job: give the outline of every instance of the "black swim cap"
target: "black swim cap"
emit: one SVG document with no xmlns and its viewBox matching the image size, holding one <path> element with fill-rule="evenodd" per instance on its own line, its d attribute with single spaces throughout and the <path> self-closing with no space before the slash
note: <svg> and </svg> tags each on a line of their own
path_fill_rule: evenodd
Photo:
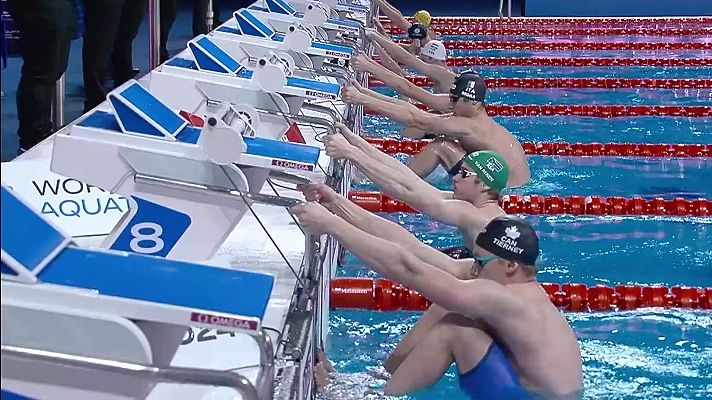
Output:
<svg viewBox="0 0 712 400">
<path fill-rule="evenodd" d="M 485 250 L 500 258 L 510 261 L 520 262 L 529 266 L 535 266 L 536 260 L 539 254 L 539 240 L 535 231 L 531 225 L 525 221 L 521 219 L 509 216 L 502 216 L 492 220 L 486 227 L 484 232 L 480 233 L 476 240 L 476 244 Z"/>
<path fill-rule="evenodd" d="M 410 39 L 425 39 L 427 36 L 427 27 L 422 24 L 418 23 L 413 23 L 410 27 L 407 32 Z"/>
<path fill-rule="evenodd" d="M 450 96 L 455 100 L 462 97 L 477 102 L 484 102 L 487 88 L 484 79 L 476 73 L 471 71 L 467 71 L 459 74 L 455 79 L 450 89 Z"/>
</svg>

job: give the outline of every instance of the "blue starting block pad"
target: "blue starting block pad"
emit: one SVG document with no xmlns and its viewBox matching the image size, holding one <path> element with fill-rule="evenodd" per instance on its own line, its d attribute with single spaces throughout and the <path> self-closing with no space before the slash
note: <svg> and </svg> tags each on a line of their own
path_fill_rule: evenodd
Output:
<svg viewBox="0 0 712 400">
<path fill-rule="evenodd" d="M 31 283 L 37 280 L 36 276 L 50 263 L 53 258 L 67 247 L 71 242 L 71 237 L 43 219 L 7 187 L 2 185 L 0 203 L 2 210 L 2 215 L 0 233 L 2 240 L 2 277 Z"/>
<path fill-rule="evenodd" d="M 173 58 L 165 64 L 169 66 L 192 69 L 230 75 L 246 79 L 251 79 L 254 71 L 250 70 L 242 65 L 230 55 L 221 48 L 207 36 L 201 35 L 189 42 L 189 48 L 193 55 L 194 61 L 177 58 Z M 332 83 L 296 77 L 287 77 L 287 88 L 304 90 L 307 96 L 307 91 L 314 92 L 326 93 L 335 98 L 339 94 L 341 89 L 340 85 Z"/>
<path fill-rule="evenodd" d="M 109 93 L 108 99 L 117 117 L 118 122 L 123 132 L 136 135 L 162 138 L 169 140 L 176 140 L 176 136 L 187 127 L 188 122 L 178 114 L 174 112 L 134 80 L 134 83 L 121 87 Z"/>
<path fill-rule="evenodd" d="M 274 283 L 274 277 L 265 274 L 222 268 L 131 253 L 83 249 L 72 246 L 61 246 L 65 236 L 56 228 L 31 209 L 8 188 L 3 185 L 1 191 L 3 263 L 7 264 L 9 254 L 21 264 L 11 266 L 14 270 L 35 276 L 38 282 L 91 290 L 98 294 L 90 301 L 100 302 L 102 298 L 131 300 L 141 303 L 134 305 L 126 302 L 124 308 L 112 303 L 105 311 L 131 318 L 139 307 L 151 303 L 158 305 L 172 307 L 174 311 L 183 312 L 186 317 L 183 321 L 167 320 L 162 322 L 188 325 L 207 321 L 196 320 L 194 315 L 216 315 L 211 313 L 231 314 L 236 320 L 241 317 L 263 319 Z M 53 256 L 42 268 L 36 268 L 36 260 L 47 258 L 47 253 Z M 31 241 L 25 241 L 23 246 L 17 247 L 29 234 L 33 235 Z M 13 229 L 19 221 L 22 229 Z M 53 251 L 60 246 L 60 251 Z"/>
</svg>

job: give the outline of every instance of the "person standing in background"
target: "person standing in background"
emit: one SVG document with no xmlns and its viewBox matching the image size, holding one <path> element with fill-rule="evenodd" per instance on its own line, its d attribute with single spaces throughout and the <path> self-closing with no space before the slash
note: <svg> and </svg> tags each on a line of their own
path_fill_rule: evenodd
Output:
<svg viewBox="0 0 712 400">
<path fill-rule="evenodd" d="M 52 104 L 56 81 L 66 72 L 71 44 L 76 30 L 76 20 L 73 0 L 8 0 L 8 10 L 20 30 L 20 50 L 23 61 L 20 79 L 17 90 L 17 107 L 19 126 L 18 132 L 20 148 L 18 154 L 25 152 L 52 134 L 55 128 L 51 123 Z"/>
<path fill-rule="evenodd" d="M 86 96 L 84 107 L 85 113 L 105 101 L 107 93 L 106 87 L 107 73 L 110 67 L 115 87 L 119 86 L 128 80 L 134 78 L 137 73 L 133 66 L 132 52 L 134 40 L 142 23 L 147 7 L 147 0 L 83 0 L 85 9 L 85 29 L 82 55 L 83 59 L 83 74 Z"/>
<path fill-rule="evenodd" d="M 167 49 L 167 44 L 170 32 L 177 16 L 178 0 L 160 0 L 160 62 L 163 63 L 169 59 L 170 55 Z"/>
</svg>

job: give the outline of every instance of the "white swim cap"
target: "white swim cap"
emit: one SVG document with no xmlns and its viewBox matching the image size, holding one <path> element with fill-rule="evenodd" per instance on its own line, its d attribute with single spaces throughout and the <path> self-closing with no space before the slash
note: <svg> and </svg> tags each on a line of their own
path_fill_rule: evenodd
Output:
<svg viewBox="0 0 712 400">
<path fill-rule="evenodd" d="M 436 40 L 432 40 L 425 44 L 421 50 L 421 54 L 435 59 L 441 61 L 445 61 L 447 58 L 447 51 L 442 41 Z"/>
</svg>

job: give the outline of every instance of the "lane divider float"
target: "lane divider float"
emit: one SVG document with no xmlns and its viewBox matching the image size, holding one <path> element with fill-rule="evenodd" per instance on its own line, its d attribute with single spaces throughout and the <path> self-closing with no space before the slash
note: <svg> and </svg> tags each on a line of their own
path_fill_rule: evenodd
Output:
<svg viewBox="0 0 712 400">
<path fill-rule="evenodd" d="M 712 117 L 712 106 L 682 106 L 660 105 L 589 105 L 518 105 L 496 104 L 486 104 L 487 114 L 492 116 L 583 116 L 607 118 L 629 116 L 665 116 L 688 117 Z M 363 112 L 368 115 L 379 115 L 379 111 L 366 108 Z M 428 110 L 426 105 L 418 103 L 417 107 L 423 110 Z"/>
<path fill-rule="evenodd" d="M 551 42 L 529 41 L 513 41 L 509 42 L 501 41 L 450 41 L 446 40 L 442 42 L 448 50 L 566 50 L 600 50 L 631 51 L 680 50 L 712 50 L 712 42 L 582 42 L 578 41 L 572 42 Z M 397 39 L 395 43 L 408 43 L 410 40 L 402 39 Z"/>
<path fill-rule="evenodd" d="M 603 89 L 628 88 L 674 89 L 681 88 L 691 88 L 695 89 L 706 88 L 712 88 L 712 79 L 653 79 L 647 78 L 643 79 L 635 78 L 486 78 L 485 83 L 490 88 L 599 88 Z M 433 86 L 432 80 L 426 76 L 412 76 L 406 77 L 410 82 L 420 87 L 429 87 Z M 369 80 L 369 87 L 383 86 L 383 82 L 371 76 Z"/>
<path fill-rule="evenodd" d="M 507 214 L 548 215 L 585 215 L 600 216 L 605 215 L 628 216 L 664 216 L 707 217 L 712 215 L 712 200 L 701 198 L 692 200 L 683 198 L 665 199 L 661 197 L 647 199 L 638 196 L 630 198 L 615 196 L 606 197 L 600 196 L 567 196 L 563 197 L 554 195 L 503 195 L 498 203 Z M 371 212 L 393 213 L 397 212 L 414 213 L 419 212 L 405 203 L 380 192 L 364 191 L 351 191 L 348 196 L 350 200 L 362 208 Z"/>
<path fill-rule="evenodd" d="M 555 58 L 547 57 L 475 57 L 466 56 L 462 57 L 450 57 L 447 61 L 448 66 L 476 66 L 480 67 L 485 66 L 547 66 L 570 67 L 615 66 L 667 67 L 691 67 L 712 66 L 712 58 L 625 58 L 611 57 L 607 58 L 591 57 L 559 57 Z"/>
<path fill-rule="evenodd" d="M 579 143 L 557 142 L 521 142 L 522 146 L 527 154 L 532 155 L 590 156 L 627 156 L 650 157 L 678 157 L 682 158 L 693 157 L 712 157 L 712 145 L 696 144 L 617 143 Z M 364 137 L 368 142 L 378 149 L 388 154 L 405 154 L 414 155 L 419 153 L 432 141 L 426 139 L 420 140 L 375 138 L 371 137 Z"/>
<path fill-rule="evenodd" d="M 578 283 L 557 284 L 553 283 L 541 283 L 553 304 L 563 310 L 575 312 L 587 312 L 621 310 L 634 310 L 640 308 L 654 307 L 700 309 L 711 309 L 712 288 L 703 288 L 679 286 L 668 287 L 664 286 L 618 285 L 613 287 L 602 285 L 589 286 Z M 331 309 L 351 309 L 385 311 L 426 311 L 432 303 L 419 293 L 387 279 L 357 278 L 334 278 L 331 280 L 330 303 Z"/>
<path fill-rule="evenodd" d="M 524 26 L 547 25 L 570 25 L 583 26 L 587 25 L 598 26 L 609 26 L 617 24 L 625 24 L 629 25 L 640 24 L 647 26 L 651 26 L 674 25 L 678 26 L 693 25 L 708 25 L 712 24 L 712 17 L 597 17 L 593 18 L 589 17 L 465 17 L 443 16 L 441 17 L 432 17 L 431 24 L 457 25 L 458 24 L 477 24 L 506 25 L 519 24 Z M 385 22 L 389 21 L 387 17 L 381 16 L 380 21 Z M 409 22 L 414 22 L 414 17 L 408 17 Z"/>
<path fill-rule="evenodd" d="M 460 23 L 451 25 L 431 25 L 430 29 L 441 35 L 467 35 L 490 36 L 500 35 L 505 36 L 533 35 L 552 36 L 564 36 L 583 35 L 587 36 L 620 35 L 669 36 L 708 35 L 712 33 L 712 27 L 652 27 L 648 26 L 628 27 L 601 27 L 597 26 L 569 27 L 531 26 L 526 25 L 502 26 L 493 26 L 489 24 L 480 24 Z M 392 35 L 404 34 L 405 32 L 395 25 L 383 25 L 386 32 Z"/>
</svg>

